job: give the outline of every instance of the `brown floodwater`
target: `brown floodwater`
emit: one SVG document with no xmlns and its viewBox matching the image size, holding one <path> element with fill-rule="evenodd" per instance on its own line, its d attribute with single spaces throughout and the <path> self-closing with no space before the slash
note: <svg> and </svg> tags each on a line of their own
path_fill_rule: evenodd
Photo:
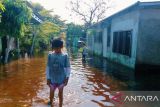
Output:
<svg viewBox="0 0 160 107">
<path fill-rule="evenodd" d="M 117 71 L 111 65 L 107 64 L 109 62 L 102 62 L 102 60 L 98 60 L 91 58 L 88 59 L 88 63 L 83 63 L 81 59 L 81 55 L 71 56 L 71 67 L 72 71 L 70 77 L 68 85 L 64 88 L 64 107 L 107 107 L 114 106 L 113 102 L 109 99 L 112 91 L 125 90 L 134 90 L 135 84 L 134 77 L 128 75 L 120 75 L 121 73 L 114 73 L 110 74 L 111 70 Z M 46 84 L 45 70 L 46 64 L 46 56 L 40 56 L 42 57 L 28 58 L 20 59 L 16 61 L 13 61 L 6 65 L 0 67 L 0 107 L 48 107 L 47 104 L 49 97 L 49 88 Z M 58 96 L 56 90 L 55 101 L 55 107 L 59 106 L 58 105 Z M 105 72 L 107 67 L 109 72 L 107 72 Z"/>
</svg>

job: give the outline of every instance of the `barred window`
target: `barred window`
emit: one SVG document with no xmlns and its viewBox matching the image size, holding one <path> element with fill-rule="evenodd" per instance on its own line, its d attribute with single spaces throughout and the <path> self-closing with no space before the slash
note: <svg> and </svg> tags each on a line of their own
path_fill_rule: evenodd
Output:
<svg viewBox="0 0 160 107">
<path fill-rule="evenodd" d="M 132 48 L 131 50 L 132 44 L 132 30 L 128 31 L 124 31 L 114 32 L 113 35 L 113 46 L 112 51 L 116 53 L 118 53 L 131 57 L 131 52 Z"/>
</svg>

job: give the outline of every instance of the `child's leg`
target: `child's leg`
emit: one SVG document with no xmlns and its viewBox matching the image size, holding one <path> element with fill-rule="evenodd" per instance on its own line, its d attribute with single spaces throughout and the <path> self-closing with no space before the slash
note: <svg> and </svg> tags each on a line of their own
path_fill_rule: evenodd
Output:
<svg viewBox="0 0 160 107">
<path fill-rule="evenodd" d="M 54 97 L 54 93 L 56 89 L 56 85 L 55 84 L 51 84 L 53 85 L 50 85 L 50 101 L 51 105 L 52 105 Z"/>
<path fill-rule="evenodd" d="M 54 93 L 55 89 L 54 91 L 51 87 L 50 90 L 50 102 L 52 106 L 54 95 Z"/>
<path fill-rule="evenodd" d="M 60 86 L 58 95 L 59 97 L 59 107 L 62 107 L 63 101 L 63 87 L 61 87 Z"/>
</svg>

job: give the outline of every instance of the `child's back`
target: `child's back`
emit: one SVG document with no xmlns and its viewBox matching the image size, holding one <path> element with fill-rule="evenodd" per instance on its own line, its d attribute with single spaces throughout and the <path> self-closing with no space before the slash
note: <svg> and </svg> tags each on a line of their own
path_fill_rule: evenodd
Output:
<svg viewBox="0 0 160 107">
<path fill-rule="evenodd" d="M 49 62 L 48 60 L 48 65 L 50 69 L 49 68 L 50 72 L 49 71 L 50 78 L 52 83 L 56 83 L 60 84 L 63 83 L 63 82 L 65 79 L 67 75 L 66 76 L 65 68 L 69 67 L 70 65 L 69 66 L 68 55 L 65 53 L 50 53 L 48 57 L 50 58 L 48 58 Z"/>
<path fill-rule="evenodd" d="M 59 107 L 62 107 L 63 101 L 63 90 L 64 86 L 66 86 L 67 85 L 70 73 L 70 66 L 69 59 L 68 55 L 63 53 L 62 51 L 63 45 L 63 41 L 59 40 L 60 39 L 56 39 L 52 41 L 52 50 L 55 52 L 49 53 L 48 58 L 48 60 L 46 70 L 47 83 L 50 88 L 50 100 L 49 104 L 53 105 L 52 104 L 54 96 L 55 89 L 58 88 L 59 90 Z"/>
</svg>

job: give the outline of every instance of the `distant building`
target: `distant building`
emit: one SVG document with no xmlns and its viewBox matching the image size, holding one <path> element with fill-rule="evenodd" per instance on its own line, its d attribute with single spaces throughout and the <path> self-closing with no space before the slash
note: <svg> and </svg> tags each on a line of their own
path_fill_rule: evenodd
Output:
<svg viewBox="0 0 160 107">
<path fill-rule="evenodd" d="M 94 52 L 93 53 L 104 57 L 115 62 L 122 64 L 131 68 L 135 68 L 136 65 L 160 65 L 160 2 L 138 2 L 133 5 L 111 16 L 92 26 L 88 31 L 87 40 L 87 44 L 90 52 Z"/>
</svg>

